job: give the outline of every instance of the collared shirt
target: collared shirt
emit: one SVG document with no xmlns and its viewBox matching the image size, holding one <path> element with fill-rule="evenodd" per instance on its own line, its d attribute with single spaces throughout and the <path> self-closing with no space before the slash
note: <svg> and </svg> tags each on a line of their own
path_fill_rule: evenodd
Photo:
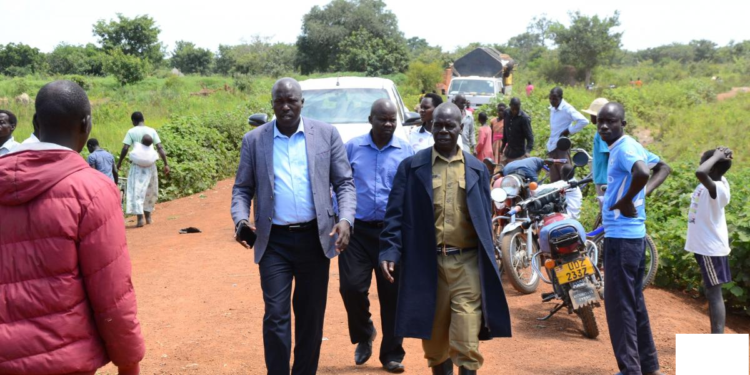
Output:
<svg viewBox="0 0 750 375">
<path fill-rule="evenodd" d="M 607 184 L 607 173 L 609 154 L 609 148 L 605 141 L 603 141 L 597 131 L 594 136 L 593 147 L 593 160 L 592 164 L 593 178 L 594 183 L 598 185 Z"/>
<path fill-rule="evenodd" d="M 424 149 L 430 148 L 434 145 L 434 141 L 433 134 L 425 129 L 423 125 L 417 130 L 412 131 L 409 136 L 409 143 L 415 153 Z M 459 134 L 458 144 L 463 151 L 464 147 L 463 142 L 463 137 Z"/>
<path fill-rule="evenodd" d="M 10 136 L 10 137 L 5 143 L 0 146 L 0 156 L 6 155 L 7 154 L 14 150 L 15 148 L 19 146 L 19 143 L 14 140 L 13 136 Z"/>
<path fill-rule="evenodd" d="M 308 168 L 308 162 L 303 121 L 301 117 L 298 129 L 289 137 L 279 132 L 275 119 L 273 125 L 273 157 L 274 179 L 274 215 L 271 223 L 278 225 L 286 225 L 304 223 L 316 219 L 316 214 Z"/>
<path fill-rule="evenodd" d="M 36 137 L 34 133 L 32 133 L 28 138 L 21 143 L 22 144 L 28 144 L 37 143 L 41 141 Z"/>
<path fill-rule="evenodd" d="M 400 162 L 415 154 L 408 142 L 394 136 L 388 144 L 379 150 L 372 139 L 371 132 L 361 136 L 351 139 L 345 146 L 348 158 L 352 168 L 357 197 L 357 206 L 355 219 L 366 221 L 383 221 L 389 195 L 393 185 L 393 181 Z"/>
<path fill-rule="evenodd" d="M 529 153 L 533 150 L 534 140 L 530 117 L 523 111 L 519 111 L 518 115 L 513 117 L 510 110 L 506 110 L 504 116 L 504 123 L 502 144 L 505 149 L 504 154 L 506 157 L 515 159 L 520 157 L 527 153 Z"/>
<path fill-rule="evenodd" d="M 475 134 L 474 121 L 472 113 L 468 111 L 465 111 L 465 114 L 462 120 L 463 130 L 462 129 L 463 143 L 463 149 L 471 150 L 471 148 L 476 146 L 476 139 Z"/>
<path fill-rule="evenodd" d="M 436 243 L 440 246 L 446 246 L 464 248 L 476 247 L 478 243 L 478 236 L 472 224 L 468 208 L 466 193 L 465 164 L 463 154 L 460 150 L 451 160 L 444 158 L 433 147 L 432 152 L 432 177 L 433 197 L 436 237 Z"/>
<path fill-rule="evenodd" d="M 113 170 L 114 161 L 114 157 L 108 152 L 100 148 L 89 154 L 87 160 L 88 164 L 93 168 L 97 170 L 105 175 L 109 178 L 114 181 Z"/>
<path fill-rule="evenodd" d="M 650 168 L 660 161 L 659 157 L 648 151 L 630 136 L 624 135 L 609 147 L 610 153 L 608 171 L 608 186 L 604 198 L 604 208 L 602 212 L 602 219 L 605 230 L 605 237 L 610 238 L 636 239 L 645 237 L 646 233 L 645 222 L 646 218 L 645 205 L 645 187 L 632 199 L 638 215 L 633 219 L 620 214 L 619 210 L 610 211 L 609 208 L 615 205 L 628 191 L 632 182 L 632 169 L 634 164 L 639 161 L 643 161 Z"/>
<path fill-rule="evenodd" d="M 576 133 L 589 124 L 589 120 L 587 119 L 572 106 L 563 99 L 562 98 L 558 108 L 549 107 L 550 113 L 550 122 L 551 132 L 547 147 L 549 153 L 557 148 L 557 142 L 565 130 L 569 130 L 570 134 Z"/>
</svg>

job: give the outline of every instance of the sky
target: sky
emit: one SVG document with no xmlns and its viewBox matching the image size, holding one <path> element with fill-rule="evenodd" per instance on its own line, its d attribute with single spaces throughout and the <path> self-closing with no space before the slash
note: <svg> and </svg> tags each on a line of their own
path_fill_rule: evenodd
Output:
<svg viewBox="0 0 750 375">
<path fill-rule="evenodd" d="M 568 12 L 578 11 L 587 15 L 609 16 L 619 9 L 623 48 L 633 51 L 675 42 L 686 43 L 694 39 L 708 39 L 722 46 L 731 41 L 750 40 L 750 29 L 747 25 L 747 17 L 750 12 L 750 0 L 714 0 L 709 2 L 661 0 L 585 1 L 579 0 L 495 1 L 443 1 L 385 0 L 388 7 L 398 17 L 400 29 L 407 38 L 415 36 L 426 39 L 431 45 L 438 45 L 449 51 L 472 42 L 487 44 L 504 43 L 511 37 L 524 32 L 530 20 L 535 16 L 546 14 L 548 18 L 568 24 Z M 155 0 L 104 1 L 100 0 L 0 0 L 3 17 L 0 27 L 0 43 L 24 43 L 50 53 L 59 42 L 74 44 L 96 43 L 91 26 L 98 20 L 115 18 L 117 12 L 129 17 L 146 14 L 154 18 L 161 29 L 160 39 L 171 52 L 177 40 L 190 41 L 201 47 L 216 51 L 219 44 L 237 44 L 257 36 L 267 37 L 273 41 L 294 43 L 301 30 L 302 17 L 315 5 L 326 5 L 330 0 L 255 0 L 251 1 L 203 0 L 160 1 Z M 463 9 L 456 9 L 456 4 L 463 5 Z"/>
</svg>

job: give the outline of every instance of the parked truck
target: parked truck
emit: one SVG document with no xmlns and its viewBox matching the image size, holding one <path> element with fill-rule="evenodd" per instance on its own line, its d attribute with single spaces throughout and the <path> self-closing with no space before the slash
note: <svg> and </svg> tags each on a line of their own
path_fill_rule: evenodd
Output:
<svg viewBox="0 0 750 375">
<path fill-rule="evenodd" d="M 472 108 L 476 108 L 487 103 L 498 94 L 511 95 L 512 89 L 512 71 L 515 63 L 509 55 L 501 53 L 493 48 L 481 47 L 468 53 L 455 61 L 445 72 L 444 80 L 439 88 L 445 91 L 449 101 L 459 94 L 463 95 L 469 102 Z"/>
</svg>

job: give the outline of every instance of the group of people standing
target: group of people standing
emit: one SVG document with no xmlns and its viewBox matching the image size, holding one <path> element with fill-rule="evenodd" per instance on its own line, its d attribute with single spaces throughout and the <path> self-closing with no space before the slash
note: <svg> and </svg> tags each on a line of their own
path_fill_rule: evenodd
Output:
<svg viewBox="0 0 750 375">
<path fill-rule="evenodd" d="M 368 291 L 375 271 L 380 307 L 382 340 L 378 359 L 389 373 L 405 372 L 403 338 L 420 338 L 425 359 L 433 374 L 475 374 L 484 364 L 478 341 L 511 336 L 510 314 L 495 260 L 491 220 L 490 171 L 460 143 L 468 121 L 465 100 L 443 103 L 439 96 L 427 96 L 420 102 L 423 125 L 408 142 L 394 136 L 398 119 L 396 104 L 384 98 L 373 103 L 369 118 L 371 131 L 344 144 L 333 125 L 300 116 L 304 101 L 299 83 L 290 77 L 277 80 L 271 92 L 275 119 L 244 135 L 230 209 L 238 242 L 254 251 L 265 305 L 263 336 L 266 367 L 269 374 L 316 374 L 320 355 L 331 259 L 339 255 L 340 291 L 346 310 L 356 366 L 369 361 L 378 332 L 371 317 Z M 145 348 L 138 320 L 119 193 L 112 180 L 118 170 L 88 137 L 92 128 L 90 103 L 84 89 L 69 80 L 46 84 L 35 97 L 34 134 L 38 141 L 19 145 L 9 143 L 18 120 L 8 111 L 0 111 L 0 229 L 0 258 L 0 285 L 4 285 L 5 309 L 0 318 L 1 373 L 51 373 L 92 375 L 111 359 L 121 375 L 138 374 Z M 670 168 L 623 131 L 627 124 L 623 105 L 599 99 L 587 110 L 608 153 L 594 154 L 607 169 L 602 214 L 606 234 L 605 309 L 616 360 L 622 374 L 659 374 L 659 364 L 641 286 L 645 264 L 645 199 L 669 176 Z M 723 176 L 731 166 L 732 150 L 720 148 L 705 152 L 696 175 L 700 182 L 691 199 L 686 250 L 694 252 L 708 288 L 712 333 L 724 332 L 724 310 L 720 285 L 729 281 L 727 228 L 723 209 L 729 201 L 729 184 Z M 131 145 L 136 148 L 131 167 L 129 178 L 142 188 L 153 184 L 156 157 L 145 150 L 155 143 L 169 173 L 157 133 L 144 125 L 143 117 L 133 113 L 133 126 L 125 139 L 120 164 Z M 550 92 L 552 138 L 579 132 L 589 121 L 563 101 L 561 88 Z M 527 157 L 532 141 L 519 146 L 509 134 L 525 134 L 520 103 L 515 97 L 504 116 L 503 159 Z M 93 165 L 113 174 L 99 173 L 78 155 L 86 145 L 90 148 Z M 290 366 L 292 347 L 292 309 L 294 313 L 294 363 Z M 143 215 L 154 210 L 151 202 L 143 202 Z M 548 154 L 563 153 L 550 141 Z"/>
</svg>

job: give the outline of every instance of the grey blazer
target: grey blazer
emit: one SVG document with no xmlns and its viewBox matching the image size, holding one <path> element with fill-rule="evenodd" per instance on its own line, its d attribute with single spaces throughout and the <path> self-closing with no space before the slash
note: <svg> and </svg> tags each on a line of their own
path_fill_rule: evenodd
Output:
<svg viewBox="0 0 750 375">
<path fill-rule="evenodd" d="M 326 123 L 303 117 L 308 163 L 308 171 L 312 188 L 314 204 L 317 218 L 319 239 L 326 256 L 330 258 L 336 257 L 335 238 L 328 237 L 335 223 L 330 190 L 332 185 L 338 201 L 340 219 L 346 219 L 353 224 L 356 208 L 356 194 L 350 165 L 340 135 L 334 127 Z M 255 263 L 260 262 L 268 244 L 274 212 L 273 126 L 275 122 L 271 121 L 245 134 L 242 141 L 240 161 L 232 193 L 231 214 L 235 224 L 246 218 L 255 223 L 257 238 L 254 245 Z M 255 204 L 254 218 L 249 218 L 251 203 Z"/>
</svg>

